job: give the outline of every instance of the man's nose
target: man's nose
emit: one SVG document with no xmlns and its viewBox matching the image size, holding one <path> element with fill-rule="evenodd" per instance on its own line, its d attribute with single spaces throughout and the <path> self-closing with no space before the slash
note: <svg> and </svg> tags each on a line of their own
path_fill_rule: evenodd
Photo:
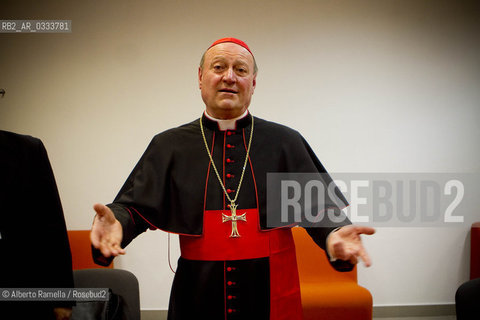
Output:
<svg viewBox="0 0 480 320">
<path fill-rule="evenodd" d="M 233 68 L 228 68 L 225 72 L 223 79 L 224 81 L 228 83 L 232 83 L 236 81 L 235 73 L 234 72 Z"/>
</svg>

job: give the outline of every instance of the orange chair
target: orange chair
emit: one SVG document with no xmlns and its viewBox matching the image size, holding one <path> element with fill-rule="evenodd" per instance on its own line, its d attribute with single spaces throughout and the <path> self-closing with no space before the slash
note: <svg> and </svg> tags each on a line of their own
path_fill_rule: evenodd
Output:
<svg viewBox="0 0 480 320">
<path fill-rule="evenodd" d="M 101 266 L 97 264 L 93 261 L 91 249 L 90 234 L 90 230 L 69 230 L 68 235 L 72 257 L 72 264 L 73 270 L 85 269 L 96 268 L 113 268 L 113 262 L 107 267 Z"/>
<path fill-rule="evenodd" d="M 338 272 L 331 266 L 323 250 L 318 247 L 303 228 L 292 228 L 295 243 L 302 301 L 304 320 L 343 320 L 371 320 L 373 304 L 370 292 L 357 284 L 357 273 L 356 268 L 349 272 Z"/>
</svg>

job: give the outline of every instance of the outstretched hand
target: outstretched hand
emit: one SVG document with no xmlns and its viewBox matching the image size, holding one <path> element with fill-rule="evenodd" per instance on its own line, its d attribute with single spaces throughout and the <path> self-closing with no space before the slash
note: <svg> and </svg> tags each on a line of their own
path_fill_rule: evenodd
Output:
<svg viewBox="0 0 480 320">
<path fill-rule="evenodd" d="M 371 260 L 362 243 L 360 235 L 363 234 L 371 235 L 375 233 L 375 229 L 370 227 L 353 225 L 347 225 L 334 232 L 329 236 L 327 244 L 328 251 L 333 257 L 356 264 L 359 258 L 363 261 L 365 266 L 368 267 L 371 265 Z"/>
<path fill-rule="evenodd" d="M 122 227 L 119 221 L 115 217 L 111 209 L 104 205 L 96 203 L 93 208 L 96 212 L 90 235 L 91 242 L 93 246 L 101 251 L 102 255 L 106 257 L 122 255 L 125 254 L 125 250 L 121 248 L 121 243 L 123 235 Z"/>
</svg>

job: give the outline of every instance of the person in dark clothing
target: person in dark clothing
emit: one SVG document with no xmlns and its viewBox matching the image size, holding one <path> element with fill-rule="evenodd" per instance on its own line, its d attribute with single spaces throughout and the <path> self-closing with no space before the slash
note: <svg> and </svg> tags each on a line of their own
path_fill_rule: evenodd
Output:
<svg viewBox="0 0 480 320">
<path fill-rule="evenodd" d="M 290 227 L 268 228 L 266 221 L 266 178 L 268 172 L 312 172 L 327 175 L 326 171 L 309 146 L 299 133 L 287 127 L 252 116 L 247 110 L 256 86 L 257 67 L 252 52 L 244 42 L 233 38 L 224 38 L 213 43 L 202 57 L 198 73 L 199 85 L 206 108 L 202 118 L 156 135 L 111 205 L 94 205 L 96 213 L 91 235 L 95 258 L 100 262 L 107 263 L 115 256 L 126 253 L 124 247 L 148 228 L 180 234 L 181 255 L 171 292 L 168 316 L 170 320 L 189 319 L 201 315 L 210 319 L 301 319 L 302 313 L 294 244 Z M 337 270 L 350 270 L 360 257 L 369 266 L 370 259 L 360 240 L 360 234 L 372 234 L 374 230 L 368 227 L 352 226 L 346 217 L 340 224 L 315 226 L 307 230 L 317 244 L 325 249 Z"/>
<path fill-rule="evenodd" d="M 0 131 L 0 284 L 0 288 L 73 288 L 73 281 L 71 255 L 63 212 L 55 180 L 45 147 L 39 139 L 29 136 L 4 131 Z M 8 315 L 12 319 L 70 319 L 72 302 L 45 301 L 37 302 L 26 302 L 10 301 L 0 303 L 0 319 Z"/>
</svg>

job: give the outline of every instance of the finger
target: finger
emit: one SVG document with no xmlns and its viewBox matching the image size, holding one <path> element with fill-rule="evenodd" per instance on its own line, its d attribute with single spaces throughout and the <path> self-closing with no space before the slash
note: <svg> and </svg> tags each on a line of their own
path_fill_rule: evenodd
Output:
<svg viewBox="0 0 480 320">
<path fill-rule="evenodd" d="M 111 210 L 111 209 L 104 205 L 99 203 L 96 203 L 93 207 L 94 210 L 96 211 L 97 215 L 100 219 L 103 218 L 110 220 L 113 218 L 114 218 L 113 213 Z"/>
<path fill-rule="evenodd" d="M 120 242 L 114 240 L 109 243 L 110 249 L 110 250 L 112 253 L 112 255 L 116 256 L 125 254 L 125 250 L 121 247 Z"/>
<path fill-rule="evenodd" d="M 112 253 L 108 246 L 104 245 L 100 245 L 99 249 L 103 256 L 107 258 L 108 258 L 113 255 L 112 254 Z"/>
<path fill-rule="evenodd" d="M 357 233 L 358 234 L 364 234 L 371 235 L 375 233 L 375 229 L 371 227 L 363 226 L 356 226 L 355 230 Z"/>
<path fill-rule="evenodd" d="M 93 206 L 93 208 L 96 212 L 98 214 L 101 216 L 105 214 L 106 210 L 105 209 L 106 206 L 104 205 L 99 203 L 95 203 Z"/>
<path fill-rule="evenodd" d="M 115 257 L 119 255 L 120 254 L 125 254 L 125 250 L 120 247 L 121 246 L 116 243 L 112 243 L 107 241 L 105 241 L 101 243 L 100 248 L 99 248 L 103 256 L 108 257 L 112 256 Z"/>
<path fill-rule="evenodd" d="M 97 249 L 99 249 L 100 243 L 99 237 L 96 231 L 92 227 L 92 231 L 90 233 L 90 240 L 92 245 Z"/>
<path fill-rule="evenodd" d="M 103 240 L 102 232 L 103 234 L 103 228 L 99 219 L 98 216 L 95 216 L 92 227 L 89 237 L 90 237 L 91 244 L 98 250 Z"/>
<path fill-rule="evenodd" d="M 114 246 L 113 250 L 112 248 L 112 253 L 114 256 L 123 255 L 125 254 L 125 250 L 121 248 L 121 247 L 117 245 L 118 246 Z"/>
<path fill-rule="evenodd" d="M 366 267 L 370 267 L 372 263 L 370 256 L 368 254 L 365 249 L 362 248 L 362 250 L 360 250 L 360 254 L 359 255 L 363 262 Z"/>
<path fill-rule="evenodd" d="M 110 233 L 103 236 L 101 240 L 102 244 L 103 245 L 109 249 L 112 253 L 116 253 L 121 254 L 119 253 L 124 253 L 125 251 L 121 246 L 121 239 L 120 239 L 113 234 Z"/>
<path fill-rule="evenodd" d="M 355 225 L 348 225 L 340 228 L 336 233 L 341 236 L 345 239 L 349 237 L 356 236 L 357 236 L 361 233 L 359 230 L 359 226 Z"/>
<path fill-rule="evenodd" d="M 346 258 L 342 259 L 348 261 L 353 264 L 357 264 L 358 262 L 359 249 L 354 246 L 350 246 L 346 248 L 345 253 L 345 257 Z"/>
</svg>

